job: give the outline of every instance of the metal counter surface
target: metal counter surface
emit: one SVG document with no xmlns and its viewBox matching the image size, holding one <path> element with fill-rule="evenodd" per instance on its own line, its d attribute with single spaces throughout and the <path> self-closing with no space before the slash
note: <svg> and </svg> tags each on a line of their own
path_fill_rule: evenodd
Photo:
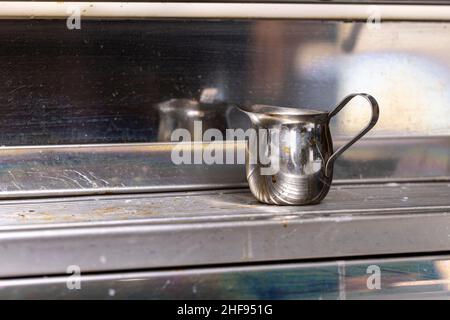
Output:
<svg viewBox="0 0 450 320">
<path fill-rule="evenodd" d="M 128 195 L 6 201 L 0 202 L 0 277 L 65 274 L 69 265 L 78 265 L 83 273 L 109 271 L 242 263 L 349 257 L 449 251 L 450 245 L 450 182 L 405 184 L 334 185 L 324 202 L 317 206 L 283 207 L 259 204 L 246 189 Z"/>
</svg>

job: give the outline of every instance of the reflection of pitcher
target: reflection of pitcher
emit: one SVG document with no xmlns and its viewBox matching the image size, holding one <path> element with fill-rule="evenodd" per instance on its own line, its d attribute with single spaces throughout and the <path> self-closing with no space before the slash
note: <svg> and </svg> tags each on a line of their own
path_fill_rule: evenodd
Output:
<svg viewBox="0 0 450 320">
<path fill-rule="evenodd" d="M 191 134 L 192 139 L 194 139 L 194 121 L 202 121 L 202 134 L 207 130 L 211 128 L 220 130 L 225 138 L 225 131 L 229 126 L 230 113 L 236 108 L 227 103 L 203 98 L 200 101 L 189 99 L 173 99 L 160 103 L 156 106 L 159 112 L 160 120 L 159 119 L 158 142 L 166 142 L 171 141 L 171 136 L 173 131 L 180 128 L 187 129 Z"/>
</svg>

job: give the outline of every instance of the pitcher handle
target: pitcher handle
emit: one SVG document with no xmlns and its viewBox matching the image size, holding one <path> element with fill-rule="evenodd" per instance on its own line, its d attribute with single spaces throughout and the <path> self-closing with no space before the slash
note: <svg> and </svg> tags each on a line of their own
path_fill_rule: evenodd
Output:
<svg viewBox="0 0 450 320">
<path fill-rule="evenodd" d="M 342 101 L 334 110 L 329 113 L 328 118 L 330 119 L 334 116 L 346 105 L 354 98 L 357 96 L 362 96 L 370 103 L 372 112 L 371 120 L 370 121 L 365 128 L 361 131 L 352 139 L 333 153 L 328 160 L 325 166 L 325 175 L 330 177 L 332 170 L 333 166 L 336 159 L 346 150 L 352 145 L 369 131 L 376 124 L 379 117 L 379 107 L 377 102 L 374 97 L 368 94 L 364 93 L 354 93 L 356 94 L 351 94 L 345 97 Z"/>
</svg>

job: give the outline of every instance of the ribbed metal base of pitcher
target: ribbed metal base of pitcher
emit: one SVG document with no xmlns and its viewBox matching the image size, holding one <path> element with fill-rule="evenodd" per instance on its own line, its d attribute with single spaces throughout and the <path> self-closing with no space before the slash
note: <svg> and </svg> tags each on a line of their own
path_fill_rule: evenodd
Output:
<svg viewBox="0 0 450 320">
<path fill-rule="evenodd" d="M 325 177 L 324 173 L 321 171 L 313 175 L 305 176 L 300 176 L 280 173 L 273 175 L 260 175 L 258 166 L 253 166 L 247 169 L 247 178 L 251 192 L 259 201 L 267 204 L 284 205 L 307 205 L 319 203 L 327 194 L 330 188 L 332 178 Z"/>
</svg>

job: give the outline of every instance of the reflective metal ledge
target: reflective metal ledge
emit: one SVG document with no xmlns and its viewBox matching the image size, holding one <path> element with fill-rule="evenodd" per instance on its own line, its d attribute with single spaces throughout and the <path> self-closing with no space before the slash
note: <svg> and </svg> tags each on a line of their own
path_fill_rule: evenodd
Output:
<svg viewBox="0 0 450 320">
<path fill-rule="evenodd" d="M 444 255 L 406 258 L 339 261 L 316 263 L 295 263 L 226 267 L 216 267 L 163 271 L 125 272 L 96 275 L 80 275 L 80 290 L 68 289 L 67 282 L 72 283 L 73 278 L 67 276 L 37 277 L 18 279 L 0 280 L 0 299 L 184 299 L 351 299 L 450 299 L 450 257 Z M 373 277 L 375 271 L 379 274 L 379 286 L 368 277 Z"/>
<path fill-rule="evenodd" d="M 0 148 L 0 153 L 2 160 L 0 167 L 0 198 L 34 197 L 97 194 L 107 194 L 191 190 L 241 187 L 246 185 L 243 165 L 227 165 L 185 164 L 175 165 L 171 159 L 171 152 L 176 144 L 164 143 L 147 143 L 142 144 L 77 145 L 26 147 L 10 147 Z M 193 152 L 198 149 L 202 152 L 204 145 L 200 143 L 189 144 Z M 224 144 L 224 150 L 234 148 L 234 144 Z M 244 143 L 235 145 L 237 150 L 243 151 Z"/>
<path fill-rule="evenodd" d="M 171 143 L 144 143 L 133 144 L 72 145 L 24 147 L 0 147 L 0 199 L 31 197 L 152 192 L 233 188 L 247 186 L 243 164 L 225 164 L 225 156 L 222 164 L 185 164 L 175 165 L 170 158 L 175 144 Z M 450 181 L 450 137 L 444 136 L 430 138 L 424 137 L 369 139 L 362 140 L 349 150 L 336 162 L 334 183 L 347 183 L 411 181 Z M 242 141 L 234 143 L 228 142 L 223 144 L 223 155 L 231 150 L 243 154 L 246 144 Z M 194 143 L 191 149 L 203 151 L 206 144 Z M 340 140 L 335 142 L 335 149 L 346 141 Z"/>
<path fill-rule="evenodd" d="M 0 202 L 0 277 L 65 274 L 68 266 L 77 264 L 83 273 L 123 270 L 278 261 L 357 256 L 435 252 L 449 251 L 450 247 L 450 183 L 390 184 L 376 185 L 334 186 L 323 203 L 315 206 L 287 207 L 263 205 L 257 202 L 246 189 L 157 194 L 5 201 Z"/>
</svg>

